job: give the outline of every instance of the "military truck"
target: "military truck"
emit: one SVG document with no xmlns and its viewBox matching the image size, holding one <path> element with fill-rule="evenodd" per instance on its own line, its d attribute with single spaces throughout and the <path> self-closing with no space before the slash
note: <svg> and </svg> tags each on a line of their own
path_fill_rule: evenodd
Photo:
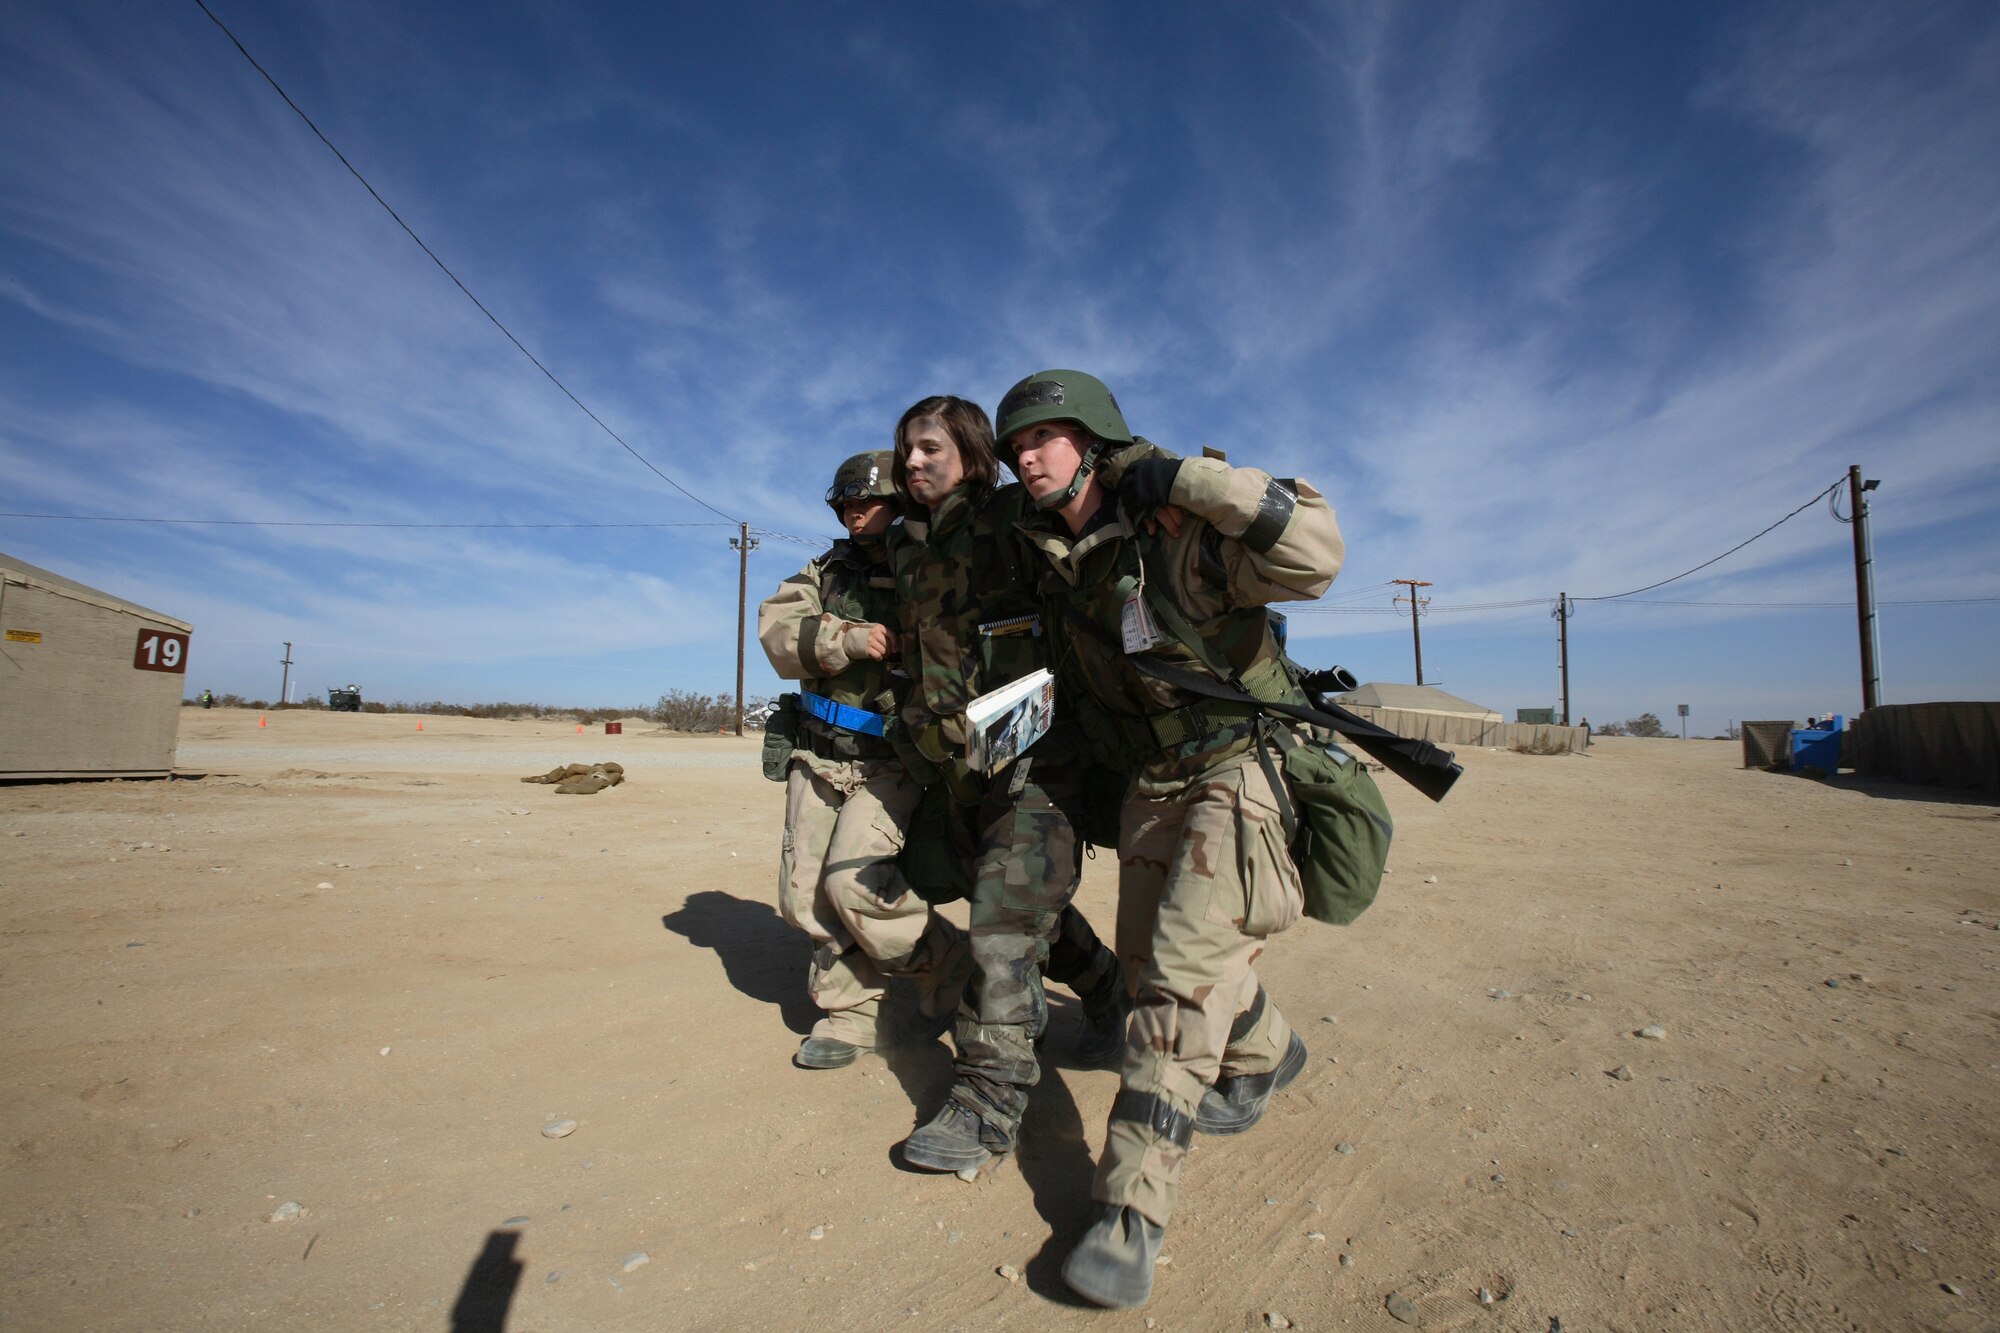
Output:
<svg viewBox="0 0 2000 1333">
<path fill-rule="evenodd" d="M 328 689 L 328 706 L 330 711 L 360 712 L 362 707 L 361 694 L 358 685 L 350 684 L 343 688 Z"/>
</svg>

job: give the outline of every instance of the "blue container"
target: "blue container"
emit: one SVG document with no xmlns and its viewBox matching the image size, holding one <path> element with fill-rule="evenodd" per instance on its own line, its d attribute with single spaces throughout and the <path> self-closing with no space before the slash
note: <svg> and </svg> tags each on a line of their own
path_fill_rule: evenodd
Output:
<svg viewBox="0 0 2000 1333">
<path fill-rule="evenodd" d="M 1791 733 L 1791 766 L 1794 771 L 1807 767 L 1815 767 L 1829 775 L 1837 772 L 1841 766 L 1843 733 L 1845 728 L 1845 716 L 1835 715 L 1831 729 L 1794 729 Z"/>
</svg>

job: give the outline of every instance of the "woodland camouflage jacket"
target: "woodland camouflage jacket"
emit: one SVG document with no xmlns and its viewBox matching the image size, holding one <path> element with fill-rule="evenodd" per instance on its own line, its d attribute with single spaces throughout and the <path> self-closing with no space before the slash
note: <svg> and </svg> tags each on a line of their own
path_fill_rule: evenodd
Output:
<svg viewBox="0 0 2000 1333">
<path fill-rule="evenodd" d="M 1029 509 L 1024 490 L 1011 484 L 981 495 L 972 487 L 959 487 L 930 511 L 915 511 L 890 538 L 905 668 L 913 682 L 902 713 L 909 737 L 924 755 L 947 769 L 949 776 L 963 780 L 964 710 L 970 700 L 1051 663 L 1034 584 L 1037 560 L 1018 525 Z M 1059 704 L 1057 728 L 1033 748 L 1047 760 L 1068 747 L 1081 756 L 1081 747 Z"/>
</svg>

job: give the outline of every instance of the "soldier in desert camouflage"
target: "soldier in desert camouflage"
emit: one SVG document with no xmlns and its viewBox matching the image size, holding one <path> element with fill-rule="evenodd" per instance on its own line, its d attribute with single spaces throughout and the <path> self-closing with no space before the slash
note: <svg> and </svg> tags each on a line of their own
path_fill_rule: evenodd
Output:
<svg viewBox="0 0 2000 1333">
<path fill-rule="evenodd" d="M 1010 389 L 999 409 L 1000 447 L 1036 504 L 1026 528 L 1043 561 L 1045 611 L 1057 644 L 1060 686 L 1089 696 L 1085 719 L 1100 758 L 1133 774 L 1121 820 L 1117 949 L 1136 995 L 1103 1154 L 1092 1189 L 1100 1214 L 1064 1264 L 1065 1280 L 1102 1306 L 1131 1307 L 1147 1300 L 1192 1133 L 1235 1134 L 1254 1126 L 1273 1092 L 1291 1082 L 1305 1065 L 1306 1047 L 1260 985 L 1253 966 L 1268 937 L 1298 921 L 1303 897 L 1267 771 L 1257 760 L 1258 708 L 1187 695 L 1135 669 L 1129 655 L 1142 652 L 1201 673 L 1223 666 L 1231 684 L 1257 699 L 1303 701 L 1280 653 L 1265 605 L 1320 596 L 1340 568 L 1344 548 L 1332 511 L 1314 487 L 1212 459 L 1176 459 L 1133 437 L 1108 388 L 1081 372 L 1051 369 Z M 1159 625 L 1161 609 L 1202 642 L 1198 651 Z"/>
<path fill-rule="evenodd" d="M 807 991 L 824 1014 L 793 1058 L 806 1069 L 841 1068 L 878 1043 L 881 1001 L 891 976 L 915 976 L 925 1011 L 941 1017 L 953 1011 L 971 963 L 963 935 L 913 890 L 896 863 L 923 789 L 883 734 L 909 684 L 895 669 L 894 595 L 884 538 L 900 506 L 891 479 L 891 454 L 876 450 L 843 462 L 826 497 L 850 535 L 789 579 L 759 607 L 758 636 L 780 677 L 802 681 L 798 744 L 787 769 L 786 821 L 779 876 L 780 912 L 814 943 Z"/>
<path fill-rule="evenodd" d="M 906 1162 L 933 1170 L 967 1171 L 1014 1147 L 1030 1090 L 1040 1076 L 1036 1044 L 1048 1021 L 1043 975 L 1076 991 L 1086 1024 L 1075 1053 L 1083 1063 L 1102 1063 L 1122 1046 L 1126 993 L 1116 958 L 1071 903 L 1080 877 L 1087 746 L 1067 716 L 997 775 L 975 773 L 965 764 L 965 708 L 969 700 L 1049 664 L 1032 587 L 1032 556 L 1015 527 L 1024 499 L 1019 486 L 1000 486 L 988 417 L 975 403 L 939 395 L 906 410 L 895 432 L 897 481 L 914 505 L 891 539 L 905 663 L 914 682 L 902 714 L 908 739 L 952 792 L 966 856 L 974 862 L 969 931 L 976 968 L 956 1025 L 955 1082 L 942 1109 L 903 1144 Z"/>
</svg>

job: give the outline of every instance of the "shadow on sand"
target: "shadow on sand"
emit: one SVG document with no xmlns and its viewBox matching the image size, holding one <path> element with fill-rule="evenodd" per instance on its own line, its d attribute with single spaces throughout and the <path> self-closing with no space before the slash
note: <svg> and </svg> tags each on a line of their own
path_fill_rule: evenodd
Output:
<svg viewBox="0 0 2000 1333">
<path fill-rule="evenodd" d="M 806 935 L 788 925 L 769 904 L 740 899 L 716 890 L 691 893 L 679 910 L 661 917 L 663 928 L 684 936 L 690 943 L 716 952 L 731 986 L 745 996 L 777 1007 L 787 1028 L 801 1036 L 810 1031 L 819 1014 L 806 992 L 806 977 L 810 956 Z"/>
<path fill-rule="evenodd" d="M 520 1282 L 524 1263 L 513 1256 L 520 1234 L 511 1230 L 494 1230 L 488 1234 L 481 1250 L 468 1271 L 458 1296 L 451 1309 L 450 1333 L 503 1333 L 512 1298 Z"/>
</svg>

